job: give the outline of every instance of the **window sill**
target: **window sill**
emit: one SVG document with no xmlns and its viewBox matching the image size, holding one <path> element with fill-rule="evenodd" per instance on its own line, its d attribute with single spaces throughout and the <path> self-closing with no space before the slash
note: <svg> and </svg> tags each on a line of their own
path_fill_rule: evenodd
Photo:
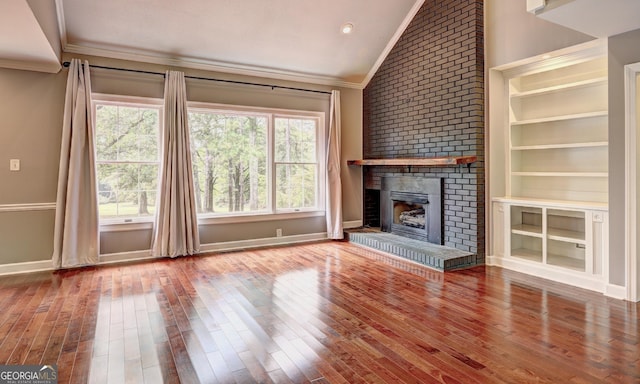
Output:
<svg viewBox="0 0 640 384">
<path fill-rule="evenodd" d="M 152 230 L 154 225 L 153 219 L 134 219 L 133 221 L 115 220 L 112 219 L 99 224 L 99 233 L 114 232 L 128 231 L 145 230 Z"/>
<path fill-rule="evenodd" d="M 226 224 L 255 222 L 272 221 L 295 219 L 315 217 L 321 217 L 325 216 L 325 210 L 315 210 L 311 211 L 303 211 L 279 213 L 258 213 L 242 215 L 217 216 L 201 217 L 198 218 L 198 225 L 203 225 Z M 115 219 L 111 219 L 99 224 L 99 233 L 145 230 L 152 230 L 154 226 L 153 219 L 135 219 L 131 222 L 125 222 L 124 219 L 119 220 Z"/>
<path fill-rule="evenodd" d="M 294 219 L 313 217 L 320 217 L 325 216 L 325 210 L 314 210 L 312 211 L 303 211 L 279 213 L 258 213 L 242 215 L 216 216 L 198 217 L 198 225 L 224 224 L 254 222 L 271 221 Z"/>
</svg>

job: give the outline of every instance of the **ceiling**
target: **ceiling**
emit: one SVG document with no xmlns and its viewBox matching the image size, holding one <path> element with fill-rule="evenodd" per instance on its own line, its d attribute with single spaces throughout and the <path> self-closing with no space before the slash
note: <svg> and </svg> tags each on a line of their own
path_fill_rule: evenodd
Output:
<svg viewBox="0 0 640 384">
<path fill-rule="evenodd" d="M 11 0 L 0 2 L 0 67 L 51 72 L 59 72 L 62 53 L 82 54 L 239 74 L 359 88 L 366 85 L 425 0 L 135 0 Z M 538 4 L 537 16 L 596 37 L 605 37 L 640 28 L 640 0 L 527 0 L 523 8 Z M 346 22 L 354 23 L 354 30 L 349 36 L 341 33 L 341 26 Z"/>
<path fill-rule="evenodd" d="M 40 21 L 36 15 L 41 15 L 42 8 L 32 10 L 26 0 L 13 0 L 11 1 L 3 1 L 0 5 L 0 67 L 41 71 L 48 72 L 56 72 L 61 68 L 59 56 L 56 52 L 56 44 L 51 44 L 46 34 L 47 24 L 45 20 Z M 50 13 L 56 9 L 52 7 Z M 59 39 L 59 35 L 54 37 Z"/>
<path fill-rule="evenodd" d="M 2 2 L 0 8 L 0 61 L 12 54 L 12 60 L 30 61 L 33 54 L 53 57 L 43 45 L 43 34 L 28 14 L 28 7 L 35 8 L 44 2 L 51 2 L 59 25 L 60 50 L 68 53 L 85 54 L 170 65 L 325 84 L 361 87 L 366 84 L 425 0 L 179 0 L 12 0 Z M 341 26 L 348 22 L 354 24 L 354 31 L 348 35 L 341 33 Z M 7 36 L 21 36 L 17 40 Z M 54 52 L 53 61 L 59 61 Z"/>
<path fill-rule="evenodd" d="M 538 17 L 595 37 L 604 38 L 633 30 L 640 29 L 640 0 L 537 0 L 532 2 L 540 3 L 540 8 L 535 13 Z"/>
</svg>

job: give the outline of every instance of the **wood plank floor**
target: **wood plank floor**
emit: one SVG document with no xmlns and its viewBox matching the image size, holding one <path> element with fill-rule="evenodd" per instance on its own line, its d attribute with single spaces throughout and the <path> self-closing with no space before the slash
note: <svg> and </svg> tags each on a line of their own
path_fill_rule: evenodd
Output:
<svg viewBox="0 0 640 384">
<path fill-rule="evenodd" d="M 483 267 L 443 274 L 347 243 L 329 242 L 278 248 L 47 273 L 0 277 L 0 364 L 58 364 L 61 383 L 450 383 L 640 383 L 639 305 L 606 298 L 602 295 L 557 284 L 497 268 Z"/>
</svg>

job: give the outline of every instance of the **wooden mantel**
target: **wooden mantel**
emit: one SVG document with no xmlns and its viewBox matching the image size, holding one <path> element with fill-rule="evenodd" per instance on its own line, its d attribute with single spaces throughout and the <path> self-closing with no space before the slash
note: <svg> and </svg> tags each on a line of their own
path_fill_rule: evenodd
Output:
<svg viewBox="0 0 640 384">
<path fill-rule="evenodd" d="M 372 166 L 448 166 L 470 164 L 477 161 L 477 156 L 454 156 L 452 157 L 415 158 L 398 158 L 376 159 L 347 160 L 347 165 Z"/>
</svg>

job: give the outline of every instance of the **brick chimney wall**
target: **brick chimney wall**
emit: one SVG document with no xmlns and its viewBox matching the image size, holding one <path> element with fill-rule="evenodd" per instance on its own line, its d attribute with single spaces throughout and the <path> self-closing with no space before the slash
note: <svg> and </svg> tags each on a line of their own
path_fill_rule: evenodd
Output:
<svg viewBox="0 0 640 384">
<path fill-rule="evenodd" d="M 421 8 L 363 92 L 364 124 L 364 155 L 365 159 L 415 157 L 429 157 L 474 155 L 479 158 L 468 170 L 466 166 L 438 167 L 407 167 L 365 166 L 365 224 L 376 226 L 375 218 L 379 216 L 379 205 L 369 203 L 379 194 L 381 176 L 444 177 L 444 245 L 475 253 L 482 259 L 485 255 L 484 222 L 485 208 L 484 129 L 483 0 L 427 0 Z"/>
</svg>

